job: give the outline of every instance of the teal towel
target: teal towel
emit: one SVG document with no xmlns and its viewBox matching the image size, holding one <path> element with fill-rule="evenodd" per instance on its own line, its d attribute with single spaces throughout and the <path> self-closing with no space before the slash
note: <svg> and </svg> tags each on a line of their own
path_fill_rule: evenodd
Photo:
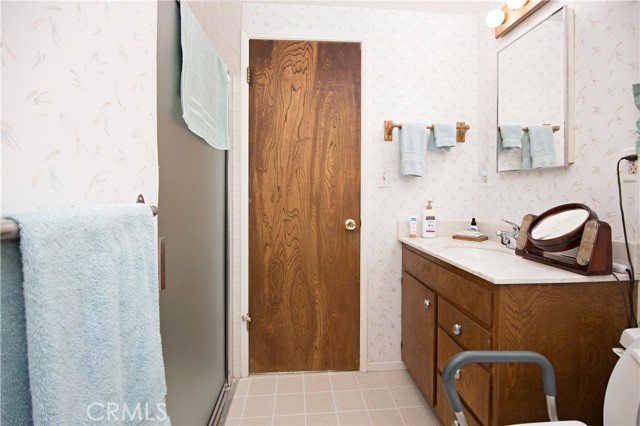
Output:
<svg viewBox="0 0 640 426">
<path fill-rule="evenodd" d="M 219 149 L 226 150 L 230 149 L 229 138 L 228 107 L 229 85 L 228 69 L 222 58 L 217 54 L 190 8 L 187 1 L 180 1 L 181 19 L 181 41 L 183 58 L 181 80 L 181 99 L 184 119 L 189 129 L 212 146 Z"/>
<path fill-rule="evenodd" d="M 414 176 L 419 177 L 423 176 L 425 169 L 425 160 L 427 139 L 426 137 L 427 133 L 426 124 L 422 123 L 403 123 L 400 132 L 400 152 L 401 156 L 400 167 L 400 173 L 404 176 Z"/>
<path fill-rule="evenodd" d="M 429 135 L 428 147 L 431 149 L 443 149 L 447 151 L 456 146 L 456 124 L 433 124 L 433 128 Z"/>
<path fill-rule="evenodd" d="M 505 150 L 509 150 L 517 148 L 522 148 L 522 135 L 523 133 L 521 125 L 503 125 L 499 127 L 499 135 L 501 142 L 500 147 Z"/>
<path fill-rule="evenodd" d="M 170 424 L 165 405 L 166 390 L 159 327 L 158 288 L 153 217 L 148 206 L 141 204 L 90 206 L 15 214 L 11 217 L 19 223 L 24 282 L 24 302 L 26 315 L 29 375 L 34 425 Z"/>
<path fill-rule="evenodd" d="M 529 132 L 523 132 L 522 142 L 521 159 L 521 164 L 520 168 L 524 170 L 525 169 L 532 169 L 532 159 L 531 154 L 530 143 Z"/>
<path fill-rule="evenodd" d="M 532 168 L 537 168 L 557 166 L 558 165 L 555 151 L 555 145 L 552 128 L 550 126 L 536 125 L 528 126 L 529 132 L 530 149 L 532 162 Z"/>
<path fill-rule="evenodd" d="M 27 344 L 25 311 L 23 287 L 22 266 L 19 246 L 17 241 L 2 241 L 0 249 L 1 264 L 0 300 L 1 343 L 0 378 L 1 382 L 0 395 L 1 414 L 0 424 L 13 426 L 32 425 L 32 412 L 27 359 Z"/>
</svg>

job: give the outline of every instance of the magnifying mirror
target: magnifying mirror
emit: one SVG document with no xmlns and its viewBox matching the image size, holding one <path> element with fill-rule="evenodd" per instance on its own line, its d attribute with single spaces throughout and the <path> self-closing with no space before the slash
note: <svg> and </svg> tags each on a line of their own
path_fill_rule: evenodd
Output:
<svg viewBox="0 0 640 426">
<path fill-rule="evenodd" d="M 569 203 L 552 208 L 537 216 L 531 214 L 525 215 L 522 221 L 520 236 L 517 243 L 516 254 L 530 260 L 579 273 L 585 275 L 599 275 L 610 274 L 612 265 L 611 230 L 610 226 L 605 222 L 598 220 L 596 213 L 585 205 L 576 203 Z M 576 247 L 578 251 L 570 251 Z"/>
<path fill-rule="evenodd" d="M 582 204 L 571 203 L 555 207 L 543 213 L 531 222 L 531 224 L 527 232 L 527 236 L 533 245 L 545 251 L 554 252 L 565 251 L 577 247 L 580 243 L 584 227 L 588 220 L 597 219 L 597 215 L 588 207 Z"/>
</svg>

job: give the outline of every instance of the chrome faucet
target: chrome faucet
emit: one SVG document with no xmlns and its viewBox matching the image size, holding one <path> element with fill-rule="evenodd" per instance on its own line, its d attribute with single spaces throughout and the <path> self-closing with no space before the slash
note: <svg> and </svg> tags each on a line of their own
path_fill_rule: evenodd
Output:
<svg viewBox="0 0 640 426">
<path fill-rule="evenodd" d="M 515 249 L 516 247 L 517 240 L 519 236 L 520 231 L 520 227 L 516 224 L 510 221 L 503 219 L 500 220 L 511 225 L 513 230 L 512 232 L 500 230 L 496 232 L 496 235 L 501 237 L 501 243 L 510 249 Z"/>
</svg>

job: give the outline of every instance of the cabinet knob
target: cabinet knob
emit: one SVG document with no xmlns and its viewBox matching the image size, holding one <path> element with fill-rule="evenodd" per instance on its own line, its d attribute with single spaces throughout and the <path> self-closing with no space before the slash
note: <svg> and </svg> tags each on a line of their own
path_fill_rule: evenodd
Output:
<svg viewBox="0 0 640 426">
<path fill-rule="evenodd" d="M 454 379 L 458 380 L 459 378 L 460 380 L 461 374 L 461 369 L 460 369 L 456 370 L 456 371 L 454 375 Z"/>
<path fill-rule="evenodd" d="M 429 299 L 425 299 L 423 302 L 423 306 L 425 310 L 427 310 L 429 309 L 431 305 L 431 301 Z"/>
<path fill-rule="evenodd" d="M 452 330 L 455 335 L 460 335 L 462 331 L 462 325 L 457 323 L 453 325 Z"/>
<path fill-rule="evenodd" d="M 458 420 L 453 420 L 452 425 L 453 426 L 460 426 L 460 424 Z"/>
</svg>

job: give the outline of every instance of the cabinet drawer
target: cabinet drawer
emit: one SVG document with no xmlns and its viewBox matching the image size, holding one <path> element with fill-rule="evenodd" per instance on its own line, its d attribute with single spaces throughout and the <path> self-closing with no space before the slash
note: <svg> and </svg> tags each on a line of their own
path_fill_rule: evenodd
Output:
<svg viewBox="0 0 640 426">
<path fill-rule="evenodd" d="M 436 404 L 434 408 L 441 421 L 443 426 L 454 426 L 455 414 L 446 397 L 441 375 L 439 373 L 437 377 Z M 467 421 L 470 426 L 482 426 L 482 424 L 463 404 L 463 411 Z"/>
<path fill-rule="evenodd" d="M 476 417 L 484 424 L 488 424 L 489 420 L 490 392 L 491 374 L 479 364 L 467 364 L 460 369 L 460 374 L 459 378 L 455 380 L 455 386 L 460 396 L 471 409 Z M 455 354 L 464 350 L 451 339 L 442 329 L 438 329 L 438 343 L 437 364 L 439 372 L 441 373 L 449 359 Z"/>
<path fill-rule="evenodd" d="M 451 335 L 454 340 L 461 346 L 467 350 L 487 350 L 491 349 L 491 334 L 485 329 L 473 320 L 455 308 L 444 299 L 438 298 L 438 324 Z"/>
<path fill-rule="evenodd" d="M 493 291 L 472 282 L 438 265 L 403 246 L 402 260 L 403 264 L 403 269 L 423 282 L 438 294 L 450 300 L 454 300 L 463 309 L 488 326 L 492 326 L 493 312 Z"/>
</svg>

